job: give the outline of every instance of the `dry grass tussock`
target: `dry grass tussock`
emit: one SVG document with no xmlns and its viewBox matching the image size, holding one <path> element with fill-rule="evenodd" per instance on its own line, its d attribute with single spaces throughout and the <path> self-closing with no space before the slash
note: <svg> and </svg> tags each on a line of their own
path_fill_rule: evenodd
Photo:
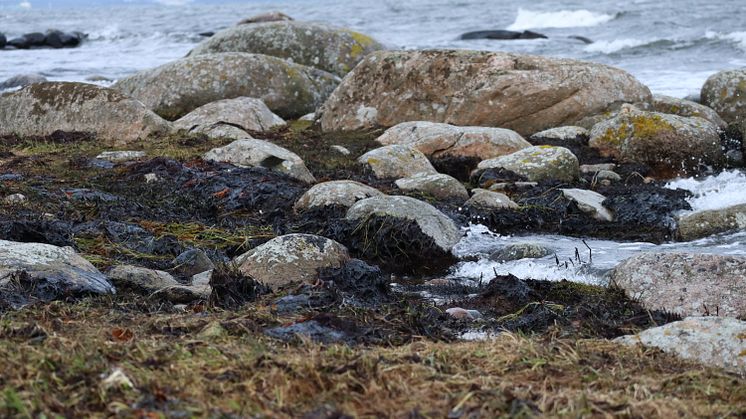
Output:
<svg viewBox="0 0 746 419">
<path fill-rule="evenodd" d="M 135 304 L 99 299 L 72 304 L 59 302 L 6 313 L 0 320 L 0 416 L 12 417 L 64 416 L 69 417 L 301 417 L 341 417 L 333 414 L 345 414 L 355 417 L 494 417 L 498 416 L 639 417 L 746 416 L 746 380 L 720 371 L 702 367 L 653 350 L 620 347 L 606 340 L 573 340 L 505 334 L 491 341 L 450 343 L 421 340 L 397 347 L 322 345 L 306 341 L 282 343 L 263 336 L 260 330 L 269 324 L 297 320 L 278 318 L 268 306 L 259 304 L 237 311 L 148 312 Z"/>
</svg>

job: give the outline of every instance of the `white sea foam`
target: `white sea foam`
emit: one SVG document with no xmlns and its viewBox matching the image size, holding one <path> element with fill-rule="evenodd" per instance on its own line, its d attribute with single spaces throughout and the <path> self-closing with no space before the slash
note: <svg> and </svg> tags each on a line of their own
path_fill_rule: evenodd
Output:
<svg viewBox="0 0 746 419">
<path fill-rule="evenodd" d="M 728 41 L 732 42 L 742 49 L 746 50 L 746 31 L 739 31 L 727 33 L 722 33 L 714 31 L 709 30 L 705 32 L 705 37 L 709 39 L 716 39 Z"/>
<path fill-rule="evenodd" d="M 680 188 L 692 192 L 693 196 L 687 200 L 691 206 L 693 211 L 698 211 L 718 209 L 740 204 L 746 204 L 746 174 L 738 170 L 732 170 L 730 171 L 725 171 L 715 176 L 709 176 L 701 179 L 689 178 L 678 179 L 670 182 L 666 185 L 667 188 L 674 189 Z"/>
<path fill-rule="evenodd" d="M 522 30 L 538 28 L 561 28 L 584 27 L 595 26 L 615 19 L 613 15 L 592 12 L 588 10 L 577 10 L 571 11 L 565 10 L 553 12 L 539 12 L 520 8 L 514 23 L 507 27 L 508 30 Z"/>
<path fill-rule="evenodd" d="M 26 9 L 30 9 L 32 8 L 32 4 L 28 1 L 23 1 L 18 4 L 18 6 L 21 8 Z"/>
<path fill-rule="evenodd" d="M 180 6 L 188 4 L 192 2 L 192 0 L 155 0 L 156 3 L 168 6 Z"/>
<path fill-rule="evenodd" d="M 610 41 L 597 41 L 588 45 L 583 49 L 587 52 L 610 54 L 629 48 L 633 48 L 639 46 L 649 43 L 649 41 L 642 40 L 631 38 L 633 39 L 618 39 Z"/>
</svg>

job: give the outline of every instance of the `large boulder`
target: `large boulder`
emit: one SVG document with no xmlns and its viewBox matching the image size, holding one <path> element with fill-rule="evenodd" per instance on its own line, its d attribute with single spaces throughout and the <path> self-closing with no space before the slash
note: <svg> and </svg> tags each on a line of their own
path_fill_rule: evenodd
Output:
<svg viewBox="0 0 746 419">
<path fill-rule="evenodd" d="M 31 296 L 44 300 L 49 300 L 66 296 L 80 295 L 93 293 L 100 294 L 114 293 L 115 289 L 104 275 L 97 270 L 94 266 L 78 254 L 70 247 L 59 247 L 47 244 L 35 243 L 23 243 L 0 240 L 0 290 L 6 293 L 30 294 L 21 296 Z M 21 301 L 14 301 L 10 303 L 24 303 Z"/>
<path fill-rule="evenodd" d="M 298 212 L 314 208 L 322 208 L 328 206 L 337 206 L 347 208 L 351 207 L 357 201 L 371 197 L 378 196 L 383 196 L 384 194 L 376 189 L 358 182 L 347 180 L 340 180 L 321 183 L 313 186 L 300 197 L 296 202 L 293 209 Z"/>
<path fill-rule="evenodd" d="M 0 33 L 0 49 L 4 48 L 7 43 L 7 37 L 2 33 Z"/>
<path fill-rule="evenodd" d="M 595 125 L 591 131 L 590 146 L 597 149 L 601 154 L 623 161 L 642 163 L 647 164 L 659 170 L 676 172 L 695 170 L 701 165 L 719 164 L 724 159 L 717 126 L 702 118 L 696 117 L 683 117 L 675 115 L 642 111 L 633 106 L 625 105 L 615 117 Z"/>
<path fill-rule="evenodd" d="M 328 238 L 307 234 L 291 234 L 278 237 L 243 254 L 236 258 L 235 262 L 241 271 L 258 281 L 276 290 L 285 287 L 300 284 L 306 282 L 314 282 L 318 277 L 318 270 L 326 268 L 340 268 L 349 258 L 347 249 L 342 245 Z"/>
<path fill-rule="evenodd" d="M 576 156 L 569 150 L 563 147 L 545 146 L 532 146 L 508 155 L 480 162 L 477 169 L 482 170 L 497 168 L 505 169 L 526 177 L 529 181 L 558 180 L 570 182 L 578 178 L 579 174 L 579 162 Z"/>
<path fill-rule="evenodd" d="M 70 132 L 85 132 L 94 134 L 97 139 L 113 145 L 129 144 L 153 135 L 165 134 L 171 132 L 171 125 L 148 109 L 141 103 L 126 96 L 115 90 L 89 84 L 66 82 L 33 83 L 18 91 L 0 95 L 0 135 L 39 136 L 49 135 L 58 130 Z"/>
<path fill-rule="evenodd" d="M 640 344 L 649 347 L 657 348 L 665 352 L 675 354 L 682 358 L 697 361 L 703 364 L 722 368 L 746 376 L 746 322 L 731 318 L 711 317 L 690 317 L 683 320 L 645 330 L 636 335 L 623 336 L 614 340 L 619 343 L 629 345 Z"/>
<path fill-rule="evenodd" d="M 170 120 L 178 119 L 200 106 L 219 100 L 245 96 L 261 99 L 272 111 L 285 118 L 297 118 L 315 110 L 329 95 L 339 82 L 338 77 L 320 70 L 289 62 L 280 58 L 265 55 L 233 52 L 202 55 L 184 58 L 153 69 L 143 71 L 118 81 L 112 87 L 134 97 L 163 117 Z"/>
<path fill-rule="evenodd" d="M 431 50 L 427 51 L 378 51 L 367 56 L 350 72 L 324 105 L 321 124 L 324 131 L 349 131 L 391 126 L 408 121 L 433 121 L 465 126 L 497 126 L 514 130 L 525 136 L 548 128 L 570 124 L 587 116 L 601 112 L 616 102 L 647 102 L 651 96 L 647 88 L 626 72 L 600 64 L 571 60 L 498 52 L 455 50 Z"/>
<path fill-rule="evenodd" d="M 376 216 L 415 221 L 423 233 L 430 238 L 445 252 L 450 252 L 453 247 L 461 238 L 461 234 L 451 219 L 432 206 L 424 202 L 410 197 L 400 196 L 381 196 L 361 200 L 348 209 L 346 216 L 347 220 L 359 221 L 363 222 L 370 217 Z M 406 242 L 401 245 L 406 246 Z"/>
<path fill-rule="evenodd" d="M 346 29 L 315 23 L 285 20 L 279 21 L 256 23 L 249 25 L 240 25 L 220 31 L 194 48 L 188 55 L 192 56 L 228 52 L 239 52 L 265 54 L 287 59 L 293 62 L 321 69 L 342 76 L 346 74 L 369 53 L 383 49 L 382 45 L 368 36 Z"/>
<path fill-rule="evenodd" d="M 727 124 L 713 109 L 698 103 L 689 100 L 663 95 L 653 95 L 651 104 L 654 111 L 666 114 L 672 114 L 685 117 L 699 117 L 707 120 L 722 130 L 727 129 Z"/>
<path fill-rule="evenodd" d="M 420 192 L 431 196 L 436 199 L 447 200 L 453 199 L 463 201 L 469 198 L 468 191 L 462 183 L 453 177 L 446 174 L 436 173 L 432 174 L 424 173 L 420 173 L 409 177 L 399 179 L 395 181 L 396 186 L 403 191 L 412 192 Z"/>
<path fill-rule="evenodd" d="M 238 98 L 221 100 L 204 105 L 196 109 L 174 122 L 174 128 L 181 129 L 191 132 L 197 132 L 214 135 L 219 130 L 225 128 L 235 128 L 244 131 L 264 132 L 285 125 L 285 121 L 274 113 L 259 99 L 244 97 Z M 244 137 L 249 136 L 244 133 Z"/>
<path fill-rule="evenodd" d="M 677 227 L 677 235 L 680 240 L 689 241 L 705 237 L 716 234 L 746 229 L 746 204 L 740 204 L 724 208 L 701 211 L 686 214 L 678 218 Z"/>
<path fill-rule="evenodd" d="M 420 173 L 433 174 L 437 172 L 425 155 L 413 147 L 399 144 L 382 147 L 369 151 L 358 158 L 358 162 L 371 169 L 377 178 L 398 178 L 409 177 Z"/>
<path fill-rule="evenodd" d="M 481 160 L 489 159 L 514 152 L 532 146 L 520 134 L 508 129 L 485 127 L 461 127 L 448 124 L 423 121 L 413 121 L 394 125 L 375 140 L 382 145 L 402 144 L 414 147 L 429 157 L 435 158 L 454 157 L 471 157 Z"/>
<path fill-rule="evenodd" d="M 683 316 L 716 315 L 743 318 L 746 314 L 746 301 L 743 297 L 746 293 L 746 258 L 730 256 L 681 253 L 644 253 L 625 260 L 611 272 L 610 281 L 625 290 L 630 297 L 639 299 L 642 304 L 651 309 L 671 311 Z"/>
<path fill-rule="evenodd" d="M 213 149 L 203 155 L 203 160 L 229 163 L 241 167 L 260 167 L 286 174 L 303 182 L 314 183 L 315 179 L 301 158 L 293 152 L 269 142 L 255 139 L 240 139 L 225 146 Z"/>
<path fill-rule="evenodd" d="M 709 77 L 705 83 L 701 91 L 701 97 L 702 103 L 712 109 L 724 120 L 730 124 L 743 124 L 746 120 L 746 69 L 734 69 L 736 70 L 721 71 Z"/>
</svg>

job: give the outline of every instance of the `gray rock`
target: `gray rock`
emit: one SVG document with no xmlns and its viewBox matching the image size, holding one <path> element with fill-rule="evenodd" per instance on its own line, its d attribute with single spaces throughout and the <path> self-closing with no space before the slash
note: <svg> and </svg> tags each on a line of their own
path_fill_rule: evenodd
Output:
<svg viewBox="0 0 746 419">
<path fill-rule="evenodd" d="M 432 238 L 436 245 L 446 252 L 450 252 L 453 247 L 461 238 L 461 233 L 451 219 L 431 205 L 413 198 L 402 196 L 381 196 L 365 199 L 357 202 L 347 211 L 346 218 L 350 220 L 364 220 L 372 216 L 386 216 L 415 221 L 424 234 Z"/>
<path fill-rule="evenodd" d="M 241 271 L 258 281 L 276 290 L 290 286 L 313 282 L 317 279 L 318 270 L 324 268 L 339 268 L 350 258 L 347 249 L 342 245 L 333 240 L 308 234 L 290 234 L 275 238 L 237 257 L 235 261 Z"/>
<path fill-rule="evenodd" d="M 295 211 L 299 212 L 313 208 L 322 208 L 326 206 L 339 206 L 347 208 L 351 207 L 354 203 L 362 199 L 377 196 L 383 196 L 384 194 L 376 189 L 354 181 L 344 180 L 326 182 L 315 185 L 303 194 L 296 202 L 294 206 Z"/>
<path fill-rule="evenodd" d="M 22 87 L 35 83 L 41 83 L 47 81 L 46 77 L 38 74 L 20 74 L 12 77 L 0 83 L 0 90 Z"/>
<path fill-rule="evenodd" d="M 221 100 L 209 103 L 198 108 L 174 122 L 174 128 L 186 130 L 188 132 L 201 132 L 206 134 L 210 133 L 214 136 L 218 136 L 214 129 L 218 127 L 232 128 L 235 132 L 225 132 L 221 137 L 236 137 L 240 131 L 244 135 L 237 138 L 251 137 L 245 131 L 263 132 L 286 125 L 285 121 L 270 110 L 261 100 L 247 97 L 238 98 Z"/>
<path fill-rule="evenodd" d="M 105 151 L 96 156 L 96 159 L 104 160 L 114 162 L 119 162 L 135 160 L 145 157 L 146 153 L 142 151 Z"/>
<path fill-rule="evenodd" d="M 467 190 L 461 182 L 449 175 L 437 173 L 434 174 L 420 173 L 410 177 L 399 179 L 395 181 L 396 186 L 403 191 L 420 192 L 427 194 L 435 198 L 444 200 L 455 199 L 463 200 L 468 199 L 469 195 Z"/>
<path fill-rule="evenodd" d="M 316 120 L 316 114 L 315 112 L 311 112 L 299 118 L 300 121 L 304 121 L 313 122 Z"/>
<path fill-rule="evenodd" d="M 684 117 L 662 113 L 642 111 L 632 106 L 625 105 L 616 117 L 595 125 L 591 131 L 590 146 L 597 149 L 602 155 L 609 156 L 621 161 L 643 163 L 667 171 L 677 171 L 697 169 L 700 164 L 720 164 L 723 158 L 718 128 L 707 120 L 696 117 Z"/>
<path fill-rule="evenodd" d="M 519 243 L 506 246 L 492 253 L 489 257 L 490 260 L 503 263 L 504 262 L 526 259 L 536 259 L 551 255 L 553 252 L 549 249 L 534 243 Z"/>
<path fill-rule="evenodd" d="M 190 249 L 177 256 L 171 263 L 174 266 L 173 271 L 178 275 L 185 277 L 193 277 L 204 272 L 213 270 L 215 266 L 205 252 L 199 249 Z"/>
<path fill-rule="evenodd" d="M 625 336 L 615 339 L 615 342 L 627 345 L 634 345 L 639 344 L 649 347 L 657 348 L 665 352 L 675 354 L 682 358 L 696 361 L 709 366 L 714 366 L 746 376 L 746 322 L 730 318 L 712 317 L 689 317 L 685 319 L 643 331 L 636 335 Z"/>
<path fill-rule="evenodd" d="M 588 139 L 590 136 L 590 132 L 585 128 L 577 126 L 565 126 L 561 127 L 558 127 L 545 130 L 534 134 L 530 137 L 531 141 L 546 140 L 554 140 L 565 141 L 574 140 L 577 138 Z"/>
<path fill-rule="evenodd" d="M 295 19 L 281 12 L 277 11 L 270 12 L 264 13 L 247 18 L 244 19 L 238 22 L 239 25 L 244 24 L 249 24 L 266 22 L 285 21 L 291 21 Z"/>
<path fill-rule="evenodd" d="M 606 208 L 602 204 L 606 197 L 594 191 L 574 188 L 569 189 L 561 189 L 564 196 L 568 199 L 575 202 L 581 211 L 591 214 L 597 219 L 603 221 L 613 221 L 614 217 L 612 213 Z"/>
<path fill-rule="evenodd" d="M 539 181 L 551 179 L 571 182 L 579 177 L 579 162 L 576 156 L 569 150 L 563 147 L 545 146 L 533 146 L 508 155 L 480 162 L 477 168 L 481 170 L 492 168 L 504 168 L 526 177 L 530 181 Z"/>
<path fill-rule="evenodd" d="M 296 118 L 316 110 L 339 83 L 339 78 L 324 71 L 292 63 L 282 59 L 265 55 L 234 52 L 202 55 L 184 58 L 150 70 L 146 70 L 118 81 L 112 87 L 132 96 L 166 119 L 175 120 L 203 105 L 220 100 L 241 97 L 253 97 L 261 100 L 274 112 L 284 118 Z"/>
<path fill-rule="evenodd" d="M 212 124 L 204 125 L 196 127 L 191 132 L 195 132 L 203 134 L 210 138 L 222 138 L 234 140 L 245 139 L 252 139 L 253 137 L 247 132 L 235 126 L 219 122 Z"/>
<path fill-rule="evenodd" d="M 679 217 L 677 225 L 677 235 L 680 240 L 687 241 L 695 240 L 716 234 L 746 229 L 746 204 L 741 204 L 719 209 L 701 211 L 687 214 Z"/>
<path fill-rule="evenodd" d="M 91 293 L 102 294 L 115 294 L 115 289 L 104 275 L 85 259 L 80 256 L 70 247 L 59 247 L 47 244 L 33 243 L 23 243 L 0 240 L 0 287 L 13 289 L 15 281 L 19 280 L 19 275 L 27 275 L 28 279 L 35 283 L 33 292 L 38 293 L 38 297 L 44 299 L 72 295 L 78 295 Z"/>
<path fill-rule="evenodd" d="M 350 150 L 342 146 L 338 145 L 334 145 L 330 146 L 330 150 L 331 149 L 338 153 L 346 156 L 351 154 Z"/>
<path fill-rule="evenodd" d="M 89 84 L 66 82 L 48 82 L 31 84 L 18 91 L 0 96 L 0 135 L 39 136 L 51 135 L 54 131 L 81 132 L 93 133 L 97 139 L 109 145 L 123 145 L 143 140 L 150 136 L 166 134 L 171 131 L 171 125 L 146 108 L 139 102 L 123 95 L 115 90 Z"/>
<path fill-rule="evenodd" d="M 603 163 L 601 164 L 596 164 L 580 165 L 579 169 L 581 173 L 594 173 L 602 171 L 612 171 L 616 168 L 616 164 L 612 163 Z"/>
<path fill-rule="evenodd" d="M 721 71 L 709 77 L 702 88 L 701 95 L 702 104 L 712 109 L 728 124 L 743 124 L 746 120 L 746 69 L 735 69 L 733 70 Z"/>
<path fill-rule="evenodd" d="M 602 170 L 595 173 L 594 178 L 595 180 L 600 182 L 603 184 L 610 184 L 616 182 L 618 182 L 622 180 L 621 176 L 615 172 L 607 170 Z"/>
<path fill-rule="evenodd" d="M 193 56 L 229 52 L 239 52 L 271 55 L 304 65 L 321 69 L 342 77 L 353 68 L 368 54 L 384 48 L 381 44 L 368 36 L 350 30 L 317 23 L 294 21 L 273 21 L 236 26 L 220 31 L 194 48 L 188 55 Z"/>
<path fill-rule="evenodd" d="M 3 200 L 6 204 L 20 204 L 27 201 L 27 199 L 25 195 L 18 193 L 14 194 L 12 194 L 5 197 Z"/>
<path fill-rule="evenodd" d="M 411 146 L 417 149 L 427 156 L 435 158 L 452 157 L 471 157 L 483 160 L 508 154 L 531 146 L 520 134 L 508 129 L 485 127 L 464 127 L 424 121 L 403 122 L 390 128 L 377 138 L 377 142 L 384 145 L 391 145 L 398 144 Z"/>
<path fill-rule="evenodd" d="M 406 121 L 423 121 L 440 122 L 463 126 L 487 126 L 511 129 L 522 135 L 528 135 L 556 126 L 572 124 L 586 116 L 603 112 L 615 103 L 648 101 L 651 96 L 649 90 L 632 76 L 621 70 L 599 64 L 572 60 L 498 52 L 457 50 L 432 50 L 380 51 L 368 55 L 350 72 L 324 105 L 320 124 L 324 131 L 350 131 L 393 126 Z"/>
<path fill-rule="evenodd" d="M 746 258 L 730 256 L 682 253 L 644 253 L 625 260 L 611 272 L 610 281 L 625 290 L 630 297 L 639 299 L 646 308 L 670 311 L 685 316 L 696 316 L 706 314 L 742 318 L 746 315 L 746 301 L 743 297 L 746 293 Z"/>
<path fill-rule="evenodd" d="M 401 145 L 390 145 L 371 150 L 358 158 L 358 162 L 369 167 L 378 178 L 399 178 L 410 177 L 419 173 L 432 174 L 438 173 L 424 154 L 411 146 Z"/>
<path fill-rule="evenodd" d="M 167 272 L 129 265 L 118 265 L 108 272 L 108 276 L 114 284 L 116 286 L 121 289 L 129 289 L 135 291 L 144 293 L 148 295 L 167 287 L 177 286 L 181 284 L 177 281 Z"/>
<path fill-rule="evenodd" d="M 707 120 L 720 129 L 723 130 L 727 128 L 727 123 L 712 109 L 706 106 L 689 100 L 676 98 L 664 95 L 653 95 L 651 103 L 654 111 L 667 114 L 672 114 L 685 117 L 699 117 Z"/>
<path fill-rule="evenodd" d="M 296 179 L 309 183 L 316 181 L 300 157 L 286 149 L 266 141 L 254 139 L 242 139 L 233 142 L 223 147 L 212 149 L 203 156 L 204 160 L 230 163 L 242 167 L 260 167 L 286 174 Z"/>
<path fill-rule="evenodd" d="M 476 188 L 472 190 L 472 197 L 467 200 L 464 205 L 467 206 L 494 209 L 516 209 L 520 207 L 506 195 L 502 193 L 483 189 Z"/>
</svg>

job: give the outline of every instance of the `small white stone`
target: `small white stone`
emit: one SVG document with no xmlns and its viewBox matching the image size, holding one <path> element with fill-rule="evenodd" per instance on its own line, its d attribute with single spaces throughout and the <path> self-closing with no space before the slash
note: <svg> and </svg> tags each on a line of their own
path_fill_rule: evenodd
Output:
<svg viewBox="0 0 746 419">
<path fill-rule="evenodd" d="M 9 204 L 16 204 L 24 202 L 27 200 L 26 196 L 22 194 L 18 193 L 17 194 L 13 194 L 6 197 L 5 197 L 4 201 Z"/>
<path fill-rule="evenodd" d="M 125 161 L 134 160 L 145 157 L 146 153 L 142 151 L 105 151 L 96 156 L 96 159 L 105 160 L 113 162 L 120 162 Z"/>
<path fill-rule="evenodd" d="M 157 174 L 153 173 L 147 173 L 149 174 L 145 174 L 144 176 L 146 183 L 153 183 L 159 181 L 160 179 Z"/>
</svg>

